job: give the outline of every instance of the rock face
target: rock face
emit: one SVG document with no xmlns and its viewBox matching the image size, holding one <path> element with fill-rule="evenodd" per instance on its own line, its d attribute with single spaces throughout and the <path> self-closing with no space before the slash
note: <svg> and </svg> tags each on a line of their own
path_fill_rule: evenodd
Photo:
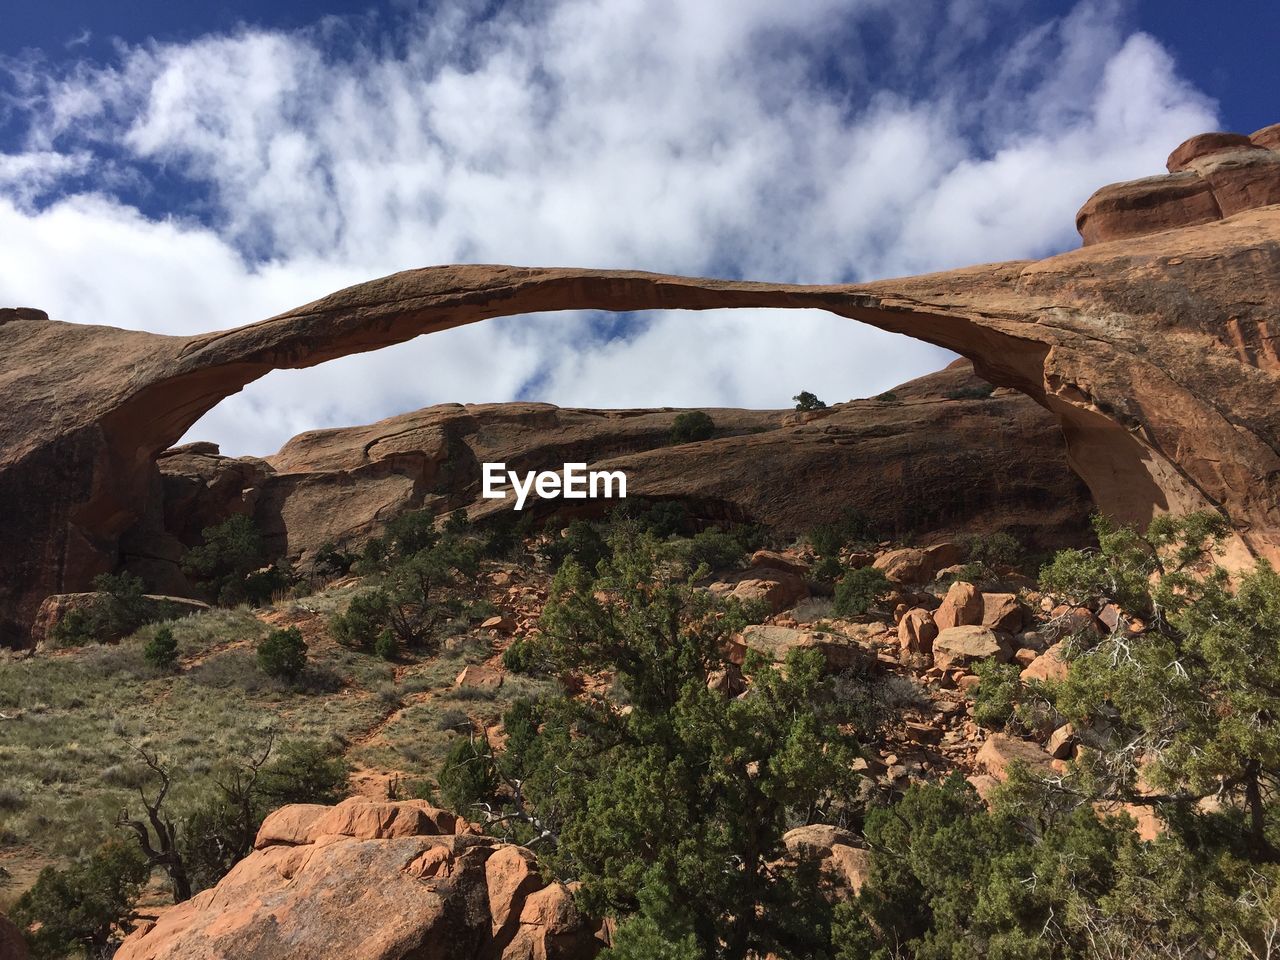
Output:
<svg viewBox="0 0 1280 960">
<path fill-rule="evenodd" d="M 532 403 L 436 406 L 367 426 L 304 433 L 268 459 L 221 457 L 212 444 L 194 444 L 168 451 L 160 459 L 160 502 L 121 538 L 121 559 L 156 589 L 177 593 L 189 588 L 178 566 L 184 548 L 197 542 L 201 529 L 236 512 L 251 513 L 274 550 L 305 564 L 325 542 L 355 550 L 390 517 L 409 508 L 441 513 L 464 507 L 474 515 L 511 510 L 510 503 L 480 499 L 481 462 L 502 461 L 515 471 L 561 469 L 564 462 L 589 461 L 593 469 L 626 471 L 629 498 L 679 499 L 702 518 L 761 523 L 789 536 L 838 518 L 843 507 L 853 504 L 888 534 L 1010 527 L 1044 546 L 1063 546 L 1081 531 L 1089 506 L 1086 490 L 1066 465 L 1065 449 L 1054 419 L 1023 396 L 1006 392 L 986 399 L 968 361 L 896 388 L 898 403 L 863 400 L 840 404 L 802 421 L 794 411 L 709 410 L 717 428 L 713 440 L 671 445 L 670 430 L 678 410 L 579 410 Z M 761 550 L 743 576 L 742 594 L 764 594 L 780 610 L 804 596 L 807 565 L 793 557 Z M 539 516 L 591 510 L 591 502 L 531 499 L 524 509 Z M 998 487 L 984 482 L 995 473 L 1004 476 Z M 613 501 L 596 501 L 596 509 L 609 509 Z"/>
<path fill-rule="evenodd" d="M 25 941 L 19 929 L 3 915 L 0 913 L 0 960 L 28 960 L 29 952 Z"/>
<path fill-rule="evenodd" d="M 1280 148 L 1273 125 L 1248 136 L 1221 132 L 1203 134 L 1190 138 L 1174 150 L 1167 160 L 1168 174 L 1110 185 L 1097 191 L 1077 213 L 1077 226 L 1086 245 L 1134 237 L 1165 230 L 1218 221 L 1241 212 L 1280 202 Z"/>
<path fill-rule="evenodd" d="M 218 960 L 229 957 L 252 957 L 260 960 L 361 958 L 367 960 L 442 960 L 465 957 L 511 960 L 575 960 L 594 956 L 604 945 L 576 910 L 570 891 L 561 884 L 543 882 L 530 852 L 470 832 L 461 820 L 418 801 L 382 802 L 349 799 L 336 807 L 297 805 L 279 809 L 265 820 L 252 853 L 215 887 L 163 912 L 155 923 L 142 926 L 127 938 L 116 955 L 119 960 Z"/>
<path fill-rule="evenodd" d="M 610 310 L 811 307 L 934 343 L 969 357 L 983 379 L 1024 392 L 1058 418 L 1071 461 L 1101 508 L 1120 521 L 1144 523 L 1156 513 L 1211 508 L 1228 514 L 1236 532 L 1228 562 L 1240 566 L 1256 555 L 1280 560 L 1280 360 L 1275 345 L 1276 304 L 1280 301 L 1280 159 L 1262 130 L 1251 148 L 1188 152 L 1190 167 L 1152 182 L 1153 194 L 1127 184 L 1113 203 L 1095 195 L 1080 216 L 1086 247 L 1037 262 L 1019 261 L 868 284 L 820 287 L 681 278 L 635 272 L 474 266 L 427 267 L 360 284 L 256 325 L 193 337 L 172 337 L 53 321 L 28 308 L 0 310 L 0 502 L 9 508 L 0 538 L 0 599 L 5 643 L 18 643 L 44 595 L 79 589 L 116 562 L 120 537 L 144 515 L 157 475 L 155 459 L 217 402 L 274 369 L 303 367 L 491 317 L 564 309 Z M 721 465 L 710 448 L 705 465 Z"/>
</svg>

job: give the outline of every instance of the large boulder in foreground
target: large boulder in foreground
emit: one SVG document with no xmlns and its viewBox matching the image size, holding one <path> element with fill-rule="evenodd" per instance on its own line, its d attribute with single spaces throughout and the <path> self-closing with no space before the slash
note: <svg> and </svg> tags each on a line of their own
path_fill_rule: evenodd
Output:
<svg viewBox="0 0 1280 960">
<path fill-rule="evenodd" d="M 281 808 L 264 821 L 252 854 L 236 866 L 217 886 L 163 912 L 155 923 L 145 924 L 128 937 L 116 955 L 117 960 L 351 960 L 451 960 L 467 957 L 513 960 L 574 960 L 593 957 L 604 945 L 575 907 L 571 891 L 562 884 L 544 882 L 529 851 L 479 835 L 458 818 L 419 801 L 380 802 L 356 798 L 333 807 L 298 805 Z"/>
</svg>

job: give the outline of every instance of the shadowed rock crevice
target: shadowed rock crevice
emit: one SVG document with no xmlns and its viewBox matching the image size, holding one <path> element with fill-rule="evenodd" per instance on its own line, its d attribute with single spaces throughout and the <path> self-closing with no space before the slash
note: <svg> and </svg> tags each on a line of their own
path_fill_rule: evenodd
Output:
<svg viewBox="0 0 1280 960">
<path fill-rule="evenodd" d="M 6 310 L 0 329 L 0 496 L 10 511 L 0 534 L 0 641 L 16 643 L 44 595 L 83 588 L 91 575 L 114 565 L 119 536 L 145 513 L 157 457 L 217 402 L 274 369 L 301 368 L 483 319 L 553 310 L 717 309 L 739 307 L 816 308 L 949 348 L 971 359 L 981 376 L 1029 395 L 1059 419 L 1073 464 L 1102 508 L 1122 521 L 1145 523 L 1154 512 L 1215 508 L 1230 516 L 1236 533 L 1228 563 L 1240 564 L 1252 555 L 1280 559 L 1280 382 L 1276 377 L 1274 340 L 1280 291 L 1280 159 L 1263 130 L 1236 153 L 1190 151 L 1188 162 L 1210 186 L 1224 220 L 1178 211 L 1185 198 L 1162 203 L 1169 215 L 1150 220 L 1144 201 L 1108 212 L 1117 231 L 1092 234 L 1082 210 L 1086 248 L 1036 262 L 1013 262 L 862 285 L 817 287 L 684 278 L 634 272 L 475 266 L 427 267 L 360 284 L 259 324 L 203 336 L 173 337 L 50 321 L 34 310 Z"/>
</svg>

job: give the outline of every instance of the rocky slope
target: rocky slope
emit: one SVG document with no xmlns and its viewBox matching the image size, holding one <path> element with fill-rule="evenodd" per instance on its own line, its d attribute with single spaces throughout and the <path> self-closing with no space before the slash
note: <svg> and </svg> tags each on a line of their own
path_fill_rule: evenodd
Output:
<svg viewBox="0 0 1280 960">
<path fill-rule="evenodd" d="M 1019 261 L 868 284 L 821 287 L 682 278 L 634 272 L 453 265 L 408 271 L 353 287 L 261 323 L 201 336 L 174 337 L 57 322 L 35 309 L 0 310 L 0 386 L 8 401 L 0 410 L 0 500 L 10 508 L 0 536 L 0 602 L 3 642 L 19 642 L 44 595 L 78 589 L 117 561 L 120 536 L 143 515 L 157 475 L 154 460 L 218 401 L 274 369 L 303 367 L 490 317 L 563 309 L 637 310 L 742 307 L 812 307 L 935 343 L 970 358 L 983 378 L 1024 392 L 1058 418 L 1072 463 L 1101 507 L 1122 521 L 1144 522 L 1155 513 L 1213 507 L 1230 516 L 1235 530 L 1231 563 L 1256 555 L 1280 560 L 1280 365 L 1271 330 L 1280 292 L 1280 165 L 1273 162 L 1275 131 L 1270 127 L 1249 139 L 1258 152 L 1229 137 L 1210 137 L 1174 152 L 1172 191 L 1159 193 L 1160 217 L 1145 215 L 1152 204 L 1141 181 L 1108 210 L 1109 226 L 1094 230 L 1104 204 L 1098 196 L 1081 213 L 1087 247 L 1038 262 Z M 1213 203 L 1183 175 L 1185 162 L 1208 187 Z"/>
<path fill-rule="evenodd" d="M 473 515 L 511 510 L 511 501 L 481 500 L 481 463 L 498 460 L 519 471 L 554 469 L 575 461 L 627 473 L 629 498 L 681 500 L 705 520 L 761 523 L 787 536 L 836 519 L 846 506 L 857 506 L 888 536 L 1010 529 L 1035 547 L 1060 547 L 1080 540 L 1091 504 L 1084 486 L 1066 465 L 1066 449 L 1054 419 L 1022 395 L 1006 390 L 994 394 L 963 359 L 948 369 L 894 389 L 885 400 L 859 400 L 806 414 L 787 411 L 709 410 L 717 429 L 712 440 L 672 445 L 669 437 L 676 410 L 571 410 L 545 404 L 441 405 L 367 426 L 303 433 L 270 458 L 225 458 L 210 444 L 193 444 L 160 456 L 161 493 L 141 523 L 121 537 L 122 560 L 157 589 L 180 593 L 189 589 L 177 561 L 205 527 L 239 511 L 251 513 L 275 550 L 305 565 L 324 543 L 355 548 L 387 518 L 409 509 L 427 508 L 438 514 L 464 507 Z M 535 500 L 524 508 L 534 513 L 612 509 L 614 501 Z"/>
<path fill-rule="evenodd" d="M 403 960 L 470 957 L 521 960 L 592 957 L 608 942 L 610 924 L 580 915 L 569 886 L 544 879 L 530 850 L 487 837 L 474 825 L 420 801 L 386 800 L 376 792 L 390 782 L 365 770 L 352 783 L 366 793 L 335 806 L 290 805 L 271 813 L 258 833 L 253 852 L 214 887 L 140 925 L 121 947 L 116 960 L 213 960 L 225 957 Z M 1113 605 L 1096 610 L 1058 605 L 1011 570 L 991 571 L 981 585 L 953 579 L 957 568 L 938 569 L 961 554 L 956 545 L 944 542 L 928 549 L 901 546 L 845 558 L 852 564 L 875 564 L 895 585 L 883 609 L 849 621 L 832 615 L 830 602 L 806 597 L 804 589 L 788 594 L 765 623 L 744 629 L 735 645 L 781 661 L 792 648 L 819 648 L 833 673 L 855 666 L 884 715 L 856 762 L 870 794 L 895 795 L 915 782 L 936 781 L 957 770 L 985 797 L 1007 779 L 1015 763 L 1037 774 L 1061 773 L 1093 735 L 1059 722 L 1028 729 L 1012 723 L 997 733 L 975 722 L 976 667 L 986 659 L 1015 664 L 1024 683 L 1061 679 L 1066 670 L 1061 641 L 1082 631 L 1143 630 Z M 791 830 L 783 839 L 791 860 L 814 858 L 831 874 L 838 897 L 858 892 L 870 868 L 872 854 L 854 833 L 826 824 L 811 824 Z M 549 574 L 544 570 L 504 567 L 484 576 L 495 605 L 505 613 L 487 629 L 495 652 L 535 634 Z M 723 572 L 711 588 L 797 581 L 803 587 L 810 559 L 800 550 L 758 552 L 743 571 Z M 484 665 L 468 667 L 454 682 L 458 690 L 474 683 L 492 691 L 511 679 L 496 655 Z M 1099 814 L 1128 813 L 1147 839 L 1164 829 L 1148 807 L 1112 805 Z M 727 696 L 745 695 L 751 679 L 729 668 L 709 675 L 707 683 Z M 602 692 L 610 677 L 574 677 L 574 685 Z M 501 745 L 503 728 L 494 724 L 483 733 Z"/>
</svg>

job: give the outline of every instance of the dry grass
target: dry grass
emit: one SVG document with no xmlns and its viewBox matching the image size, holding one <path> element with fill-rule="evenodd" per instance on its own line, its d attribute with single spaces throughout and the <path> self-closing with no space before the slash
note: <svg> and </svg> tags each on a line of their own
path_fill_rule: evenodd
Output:
<svg viewBox="0 0 1280 960">
<path fill-rule="evenodd" d="M 326 618 L 345 604 L 354 588 L 345 585 L 301 600 L 286 600 L 269 611 L 215 610 L 170 623 L 179 645 L 179 669 L 159 672 L 145 664 L 141 651 L 157 627 L 148 627 L 117 645 L 87 648 L 8 662 L 0 670 L 0 713 L 14 718 L 0 724 L 0 863 L 54 861 L 82 853 L 116 830 L 111 824 L 123 805 L 137 805 L 137 787 L 148 783 L 134 748 L 141 743 L 160 752 L 176 773 L 171 809 L 179 814 L 207 792 L 218 769 L 252 753 L 272 728 L 280 738 L 335 742 L 359 769 L 401 774 L 405 780 L 433 781 L 453 739 L 469 720 L 478 730 L 497 722 L 516 697 L 539 694 L 548 685 L 512 675 L 497 692 L 481 694 L 454 692 L 454 680 L 465 665 L 484 662 L 497 654 L 489 640 L 462 632 L 448 638 L 439 654 L 425 659 L 409 655 L 395 665 L 337 645 L 326 635 Z M 301 628 L 309 646 L 310 668 L 298 684 L 283 684 L 265 677 L 257 667 L 254 644 L 272 628 L 292 625 Z M 14 899 L 33 877 L 0 885 L 0 908 Z"/>
</svg>

